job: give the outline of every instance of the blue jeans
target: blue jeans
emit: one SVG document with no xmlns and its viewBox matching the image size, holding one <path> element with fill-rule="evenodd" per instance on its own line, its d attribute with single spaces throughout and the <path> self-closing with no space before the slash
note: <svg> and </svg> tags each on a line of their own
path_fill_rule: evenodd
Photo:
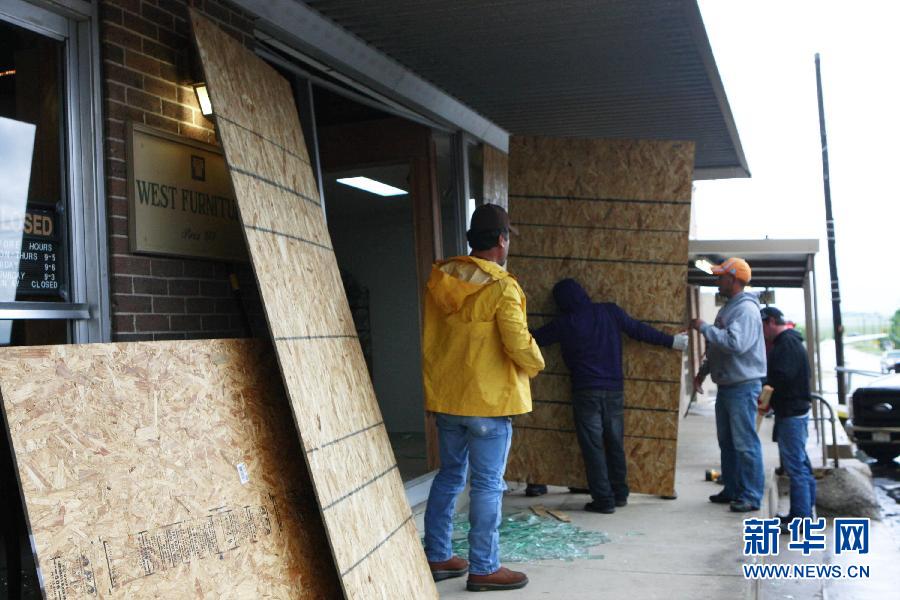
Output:
<svg viewBox="0 0 900 600">
<path fill-rule="evenodd" d="M 577 436 L 585 464 L 587 479 L 592 499 L 598 506 L 613 507 L 616 501 L 623 501 L 628 498 L 629 490 L 627 483 L 626 458 L 624 450 L 624 393 L 620 391 L 610 391 L 599 389 L 574 390 L 572 402 Z"/>
<path fill-rule="evenodd" d="M 718 441 L 721 454 L 722 477 L 724 485 L 723 494 L 735 500 L 746 502 L 756 507 L 760 506 L 764 490 L 765 480 L 760 441 L 755 429 L 755 419 L 757 412 L 757 399 L 761 390 L 761 383 L 758 379 L 733 385 L 719 385 L 715 408 Z"/>
<path fill-rule="evenodd" d="M 815 503 L 816 489 L 816 484 L 810 461 L 806 452 L 806 445 L 808 434 L 808 415 L 803 415 L 792 417 L 776 417 L 777 442 L 782 463 L 786 472 L 790 479 L 790 518 L 801 517 L 812 517 L 812 507 Z"/>
<path fill-rule="evenodd" d="M 425 514 L 425 550 L 428 561 L 440 562 L 452 557 L 452 523 L 457 495 L 465 488 L 467 469 L 471 467 L 469 519 L 470 523 L 469 542 L 469 573 L 477 575 L 488 575 L 500 569 L 499 550 L 499 531 L 503 492 L 507 488 L 503 478 L 511 442 L 512 430 L 510 417 L 471 417 L 437 413 L 436 420 L 439 435 L 440 469 L 431 486 Z"/>
</svg>

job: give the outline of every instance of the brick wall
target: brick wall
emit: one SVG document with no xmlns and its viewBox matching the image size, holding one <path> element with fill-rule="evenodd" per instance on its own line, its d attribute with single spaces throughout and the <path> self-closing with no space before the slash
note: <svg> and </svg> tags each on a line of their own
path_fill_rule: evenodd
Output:
<svg viewBox="0 0 900 600">
<path fill-rule="evenodd" d="M 229 271 L 236 270 L 243 290 L 244 302 L 257 335 L 264 331 L 258 297 L 248 265 L 230 265 L 212 261 L 150 257 L 129 253 L 126 166 L 126 124 L 130 120 L 208 143 L 217 143 L 214 124 L 201 115 L 191 84 L 200 76 L 190 34 L 187 9 L 191 5 L 210 17 L 226 31 L 249 46 L 252 42 L 252 23 L 248 15 L 224 3 L 207 0 L 105 0 L 100 3 L 104 113 L 104 145 L 109 226 L 113 341 L 235 337 L 246 335 L 240 303 L 233 297 L 228 280 Z"/>
</svg>

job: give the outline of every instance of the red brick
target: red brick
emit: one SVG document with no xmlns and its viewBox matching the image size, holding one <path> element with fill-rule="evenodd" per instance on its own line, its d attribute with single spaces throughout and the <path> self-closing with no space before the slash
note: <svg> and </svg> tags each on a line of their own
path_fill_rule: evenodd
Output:
<svg viewBox="0 0 900 600">
<path fill-rule="evenodd" d="M 159 77 L 161 76 L 161 65 L 159 61 L 152 57 L 130 50 L 126 50 L 125 55 L 125 65 L 148 75 Z M 143 80 L 141 86 L 143 88 Z"/>
<path fill-rule="evenodd" d="M 174 30 L 174 16 L 170 13 L 162 10 L 145 2 L 142 3 L 141 12 L 142 16 L 150 21 L 168 29 Z"/>
<path fill-rule="evenodd" d="M 186 334 L 182 332 L 176 333 L 171 332 L 167 333 L 153 333 L 153 341 L 169 341 L 182 340 L 186 339 Z"/>
<path fill-rule="evenodd" d="M 105 0 L 104 4 L 105 3 L 114 5 L 135 13 L 140 13 L 140 0 Z"/>
<path fill-rule="evenodd" d="M 202 128 L 212 130 L 214 131 L 215 127 L 214 123 L 210 120 L 203 116 L 202 112 L 199 110 L 193 112 L 194 120 L 194 124 Z M 214 133 L 211 136 L 211 140 L 215 138 L 213 138 Z"/>
<path fill-rule="evenodd" d="M 101 44 L 101 55 L 104 60 L 119 64 L 123 64 L 124 60 L 124 48 L 105 42 Z"/>
<path fill-rule="evenodd" d="M 170 331 L 169 317 L 165 315 L 149 314 L 140 314 L 135 316 L 135 329 L 140 332 L 155 331 Z"/>
<path fill-rule="evenodd" d="M 176 103 L 163 100 L 162 103 L 162 111 L 163 115 L 188 124 L 193 123 L 193 111 L 187 107 Z"/>
<path fill-rule="evenodd" d="M 202 327 L 203 331 L 218 330 L 228 330 L 230 327 L 230 319 L 226 316 L 217 315 L 215 316 L 205 316 L 201 317 Z"/>
<path fill-rule="evenodd" d="M 134 50 L 141 50 L 141 40 L 140 36 L 117 25 L 106 23 L 101 24 L 101 40 L 115 44 L 124 48 L 128 48 Z"/>
<path fill-rule="evenodd" d="M 196 279 L 214 279 L 220 276 L 217 267 L 220 263 L 202 260 L 189 260 L 185 262 L 184 276 Z"/>
<path fill-rule="evenodd" d="M 185 298 L 162 296 L 157 296 L 153 298 L 153 312 L 159 314 L 170 314 L 174 313 L 181 314 L 185 312 Z"/>
<path fill-rule="evenodd" d="M 142 109 L 149 112 L 160 113 L 161 111 L 161 101 L 159 98 L 141 91 L 129 88 L 126 92 L 126 100 L 129 105 Z"/>
<path fill-rule="evenodd" d="M 134 315 L 115 315 L 114 317 L 113 328 L 116 333 L 121 332 L 125 333 L 134 332 Z"/>
<path fill-rule="evenodd" d="M 171 295 L 184 296 L 196 296 L 199 292 L 199 285 L 197 280 L 189 279 L 173 279 L 169 281 L 168 290 Z"/>
<path fill-rule="evenodd" d="M 143 111 L 139 108 L 113 101 L 106 101 L 106 113 L 108 117 L 115 119 L 124 121 L 131 120 L 142 122 L 143 120 Z"/>
<path fill-rule="evenodd" d="M 172 331 L 196 331 L 200 329 L 200 321 L 195 315 L 172 315 L 170 318 L 170 326 Z"/>
<path fill-rule="evenodd" d="M 158 29 L 155 24 L 139 16 L 129 12 L 125 12 L 123 22 L 124 27 L 130 30 L 150 38 L 156 39 L 158 34 Z"/>
<path fill-rule="evenodd" d="M 189 314 L 215 314 L 215 301 L 207 298 L 186 298 L 186 309 Z"/>
<path fill-rule="evenodd" d="M 127 177 L 127 173 L 126 164 L 122 161 L 110 159 L 105 161 L 106 175 L 108 176 L 123 178 L 123 179 Z"/>
<path fill-rule="evenodd" d="M 125 102 L 125 87 L 117 83 L 110 81 L 104 81 L 104 92 L 107 99 L 121 102 Z"/>
<path fill-rule="evenodd" d="M 121 8 L 109 5 L 110 4 L 104 2 L 100 4 L 100 8 L 99 12 L 100 18 L 104 21 L 117 24 L 121 24 L 123 21 L 123 13 Z"/>
<path fill-rule="evenodd" d="M 110 216 L 109 220 L 110 234 L 119 235 L 129 235 L 128 221 L 127 218 L 116 216 Z"/>
<path fill-rule="evenodd" d="M 229 314 L 237 312 L 238 308 L 236 300 L 232 297 L 220 299 L 216 301 L 216 310 L 217 314 Z"/>
<path fill-rule="evenodd" d="M 158 258 L 153 258 L 151 264 L 151 271 L 153 276 L 160 277 L 181 277 L 183 274 L 183 262 L 178 260 L 174 260 Z"/>
<path fill-rule="evenodd" d="M 187 37 L 166 29 L 159 29 L 158 34 L 158 39 L 160 43 L 168 47 L 178 50 L 185 50 L 190 48 L 190 43 Z"/>
<path fill-rule="evenodd" d="M 182 123 L 179 129 L 180 134 L 205 143 L 209 143 L 211 131 L 210 131 Z"/>
<path fill-rule="evenodd" d="M 123 333 L 121 334 L 115 334 L 114 341 L 124 343 L 132 342 L 153 341 L 153 334 L 147 333 Z"/>
<path fill-rule="evenodd" d="M 108 114 L 105 120 L 106 138 L 109 139 L 119 139 L 124 140 L 126 136 L 126 130 L 124 121 L 110 118 Z"/>
<path fill-rule="evenodd" d="M 143 89 L 143 74 L 137 71 L 126 68 L 112 63 L 107 62 L 103 64 L 104 75 L 107 80 L 118 82 L 131 87 L 139 89 Z M 130 51 L 125 51 L 126 56 L 125 59 L 127 63 L 128 54 L 134 54 Z"/>
<path fill-rule="evenodd" d="M 114 294 L 112 302 L 115 313 L 148 313 L 152 311 L 151 296 L 126 295 L 122 294 Z"/>
<path fill-rule="evenodd" d="M 134 293 L 139 294 L 162 295 L 166 295 L 168 292 L 168 283 L 166 279 L 147 277 L 133 277 L 133 283 Z"/>
<path fill-rule="evenodd" d="M 128 200 L 123 197 L 108 197 L 109 214 L 114 216 L 127 218 L 129 215 L 129 211 Z"/>
<path fill-rule="evenodd" d="M 132 278 L 129 276 L 125 276 L 117 275 L 112 278 L 111 287 L 112 292 L 118 294 L 133 294 Z"/>
<path fill-rule="evenodd" d="M 111 266 L 112 274 L 150 275 L 150 259 L 145 257 L 129 256 L 113 256 L 111 259 Z"/>
<path fill-rule="evenodd" d="M 172 14 L 176 17 L 183 19 L 187 17 L 187 5 L 185 2 L 176 0 L 158 0 L 158 7 Z"/>
<path fill-rule="evenodd" d="M 178 133 L 179 129 L 179 122 L 156 114 L 145 114 L 145 124 L 174 133 Z"/>
<path fill-rule="evenodd" d="M 107 194 L 111 196 L 121 197 L 125 197 L 127 193 L 127 181 L 116 179 L 109 179 L 107 182 Z"/>
<path fill-rule="evenodd" d="M 227 281 L 200 281 L 200 295 L 207 297 L 221 297 L 228 294 L 229 284 Z"/>
<path fill-rule="evenodd" d="M 174 49 L 149 39 L 142 39 L 142 50 L 144 54 L 154 57 L 161 61 L 175 65 L 177 61 L 177 51 Z"/>
<path fill-rule="evenodd" d="M 177 96 L 176 90 L 176 86 L 170 82 L 148 76 L 144 80 L 144 91 L 164 99 L 171 100 L 176 100 Z"/>
<path fill-rule="evenodd" d="M 105 140 L 105 149 L 107 157 L 122 160 L 126 160 L 126 155 L 125 144 L 123 141 L 113 140 Z"/>
<path fill-rule="evenodd" d="M 194 109 L 199 110 L 199 105 L 194 90 L 192 86 L 177 86 L 177 102 L 181 104 L 189 106 Z"/>
<path fill-rule="evenodd" d="M 159 76 L 164 79 L 178 83 L 184 83 L 186 78 L 181 76 L 176 65 L 164 62 L 159 62 Z"/>
<path fill-rule="evenodd" d="M 130 251 L 129 244 L 129 239 L 126 237 L 116 236 L 110 237 L 110 249 L 113 254 L 126 254 Z"/>
</svg>

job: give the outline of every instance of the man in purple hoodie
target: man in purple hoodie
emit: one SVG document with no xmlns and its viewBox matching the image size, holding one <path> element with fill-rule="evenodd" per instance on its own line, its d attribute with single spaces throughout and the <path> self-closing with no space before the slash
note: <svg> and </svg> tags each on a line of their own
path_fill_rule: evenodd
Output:
<svg viewBox="0 0 900 600">
<path fill-rule="evenodd" d="M 687 347 L 687 334 L 668 335 L 634 319 L 615 303 L 593 303 L 581 285 L 573 279 L 563 279 L 554 286 L 553 295 L 561 314 L 532 333 L 540 347 L 561 343 L 562 357 L 571 374 L 572 400 L 577 437 L 583 454 L 592 501 L 584 506 L 586 511 L 609 514 L 615 512 L 615 506 L 626 506 L 629 492 L 626 480 L 626 460 L 623 443 L 624 433 L 623 411 L 624 403 L 621 334 L 646 343 L 683 350 Z"/>
</svg>

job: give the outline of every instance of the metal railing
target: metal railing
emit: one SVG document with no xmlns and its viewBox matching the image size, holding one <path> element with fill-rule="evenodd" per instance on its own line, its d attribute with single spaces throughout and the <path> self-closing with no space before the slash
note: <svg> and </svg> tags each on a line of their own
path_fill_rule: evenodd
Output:
<svg viewBox="0 0 900 600">
<path fill-rule="evenodd" d="M 839 452 L 836 434 L 836 417 L 833 409 L 827 401 L 821 396 L 817 394 L 811 394 L 811 398 L 817 409 L 813 411 L 813 418 L 816 429 L 816 435 L 822 449 L 822 454 L 823 466 L 827 466 L 827 458 L 826 434 L 824 428 L 825 420 L 824 411 L 819 407 L 826 407 L 829 414 L 828 419 L 831 426 L 832 443 L 831 441 L 833 459 L 835 468 L 839 467 Z"/>
</svg>

